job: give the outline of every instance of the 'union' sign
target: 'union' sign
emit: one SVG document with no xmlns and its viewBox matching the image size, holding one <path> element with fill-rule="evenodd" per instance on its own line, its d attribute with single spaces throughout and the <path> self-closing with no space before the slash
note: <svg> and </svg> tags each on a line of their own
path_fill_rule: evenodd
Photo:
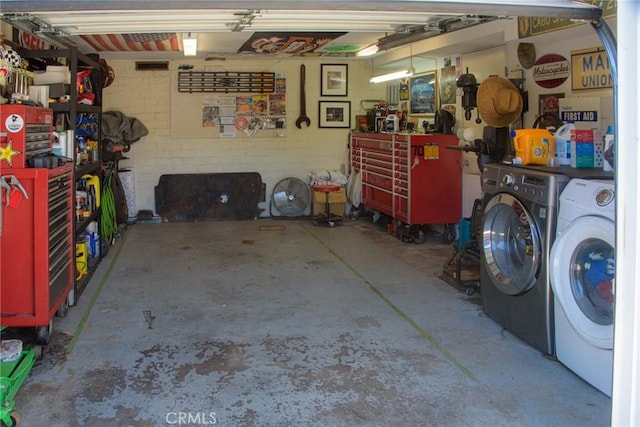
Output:
<svg viewBox="0 0 640 427">
<path fill-rule="evenodd" d="M 613 87 L 613 81 L 609 61 L 606 53 L 602 47 L 571 52 L 572 78 L 572 90 L 593 90 Z"/>
</svg>

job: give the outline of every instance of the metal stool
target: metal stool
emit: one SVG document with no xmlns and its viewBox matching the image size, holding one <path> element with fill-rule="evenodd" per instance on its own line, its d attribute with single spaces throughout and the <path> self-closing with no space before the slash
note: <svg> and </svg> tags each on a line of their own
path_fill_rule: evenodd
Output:
<svg viewBox="0 0 640 427">
<path fill-rule="evenodd" d="M 313 225 L 324 225 L 332 227 L 337 226 L 342 224 L 343 216 L 330 213 L 330 208 L 329 193 L 336 192 L 340 190 L 340 185 L 316 185 L 312 188 L 314 192 L 321 192 L 325 194 L 325 208 L 324 212 L 318 214 L 313 216 Z"/>
</svg>

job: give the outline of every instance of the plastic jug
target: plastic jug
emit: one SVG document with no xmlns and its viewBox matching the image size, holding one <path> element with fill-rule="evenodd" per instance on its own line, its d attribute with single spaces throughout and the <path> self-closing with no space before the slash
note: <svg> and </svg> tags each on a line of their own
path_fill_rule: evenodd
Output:
<svg viewBox="0 0 640 427">
<path fill-rule="evenodd" d="M 92 186 L 95 194 L 95 203 L 96 207 L 100 207 L 100 180 L 98 176 L 93 175 L 89 174 L 85 174 L 80 178 L 88 180 L 87 181 L 87 186 Z"/>
<path fill-rule="evenodd" d="M 571 130 L 576 128 L 572 121 L 569 121 L 568 123 L 558 128 L 554 135 L 555 151 L 555 155 L 558 159 L 560 165 L 570 165 L 571 161 Z"/>
<path fill-rule="evenodd" d="M 399 130 L 399 117 L 394 113 L 392 113 L 387 116 L 384 122 L 384 130 L 387 132 L 398 132 Z"/>
<path fill-rule="evenodd" d="M 532 164 L 535 165 L 547 165 L 547 160 L 555 155 L 554 137 L 547 129 L 521 129 L 513 131 L 511 135 L 513 139 L 516 157 L 519 158 L 522 165 Z"/>
</svg>

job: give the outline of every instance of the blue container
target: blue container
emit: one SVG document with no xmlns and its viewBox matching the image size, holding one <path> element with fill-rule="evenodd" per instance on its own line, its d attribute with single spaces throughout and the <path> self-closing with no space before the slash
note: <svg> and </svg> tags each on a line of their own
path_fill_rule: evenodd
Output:
<svg viewBox="0 0 640 427">
<path fill-rule="evenodd" d="M 471 223 L 470 219 L 463 218 L 457 223 L 458 231 L 458 238 L 456 247 L 457 251 L 461 251 L 465 244 L 471 240 Z"/>
</svg>

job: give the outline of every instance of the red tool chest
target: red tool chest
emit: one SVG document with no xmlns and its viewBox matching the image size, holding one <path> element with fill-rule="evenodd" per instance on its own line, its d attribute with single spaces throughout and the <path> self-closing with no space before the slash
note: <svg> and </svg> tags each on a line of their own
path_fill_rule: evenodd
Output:
<svg viewBox="0 0 640 427">
<path fill-rule="evenodd" d="M 353 132 L 351 136 L 350 148 L 352 169 L 361 173 L 362 185 L 362 204 L 381 212 L 407 224 L 456 224 L 462 216 L 461 206 L 461 154 L 459 150 L 445 148 L 458 145 L 458 138 L 454 135 L 432 134 L 420 135 Z"/>
<path fill-rule="evenodd" d="M 47 109 L 20 105 L 3 106 L 0 116 L 0 198 L 2 204 L 0 222 L 0 324 L 4 326 L 21 327 L 36 327 L 39 341 L 48 341 L 50 322 L 73 288 L 73 246 L 72 235 L 73 213 L 72 199 L 73 177 L 73 161 L 48 168 L 29 168 L 28 161 L 31 157 L 51 151 L 52 139 L 52 111 Z"/>
</svg>

